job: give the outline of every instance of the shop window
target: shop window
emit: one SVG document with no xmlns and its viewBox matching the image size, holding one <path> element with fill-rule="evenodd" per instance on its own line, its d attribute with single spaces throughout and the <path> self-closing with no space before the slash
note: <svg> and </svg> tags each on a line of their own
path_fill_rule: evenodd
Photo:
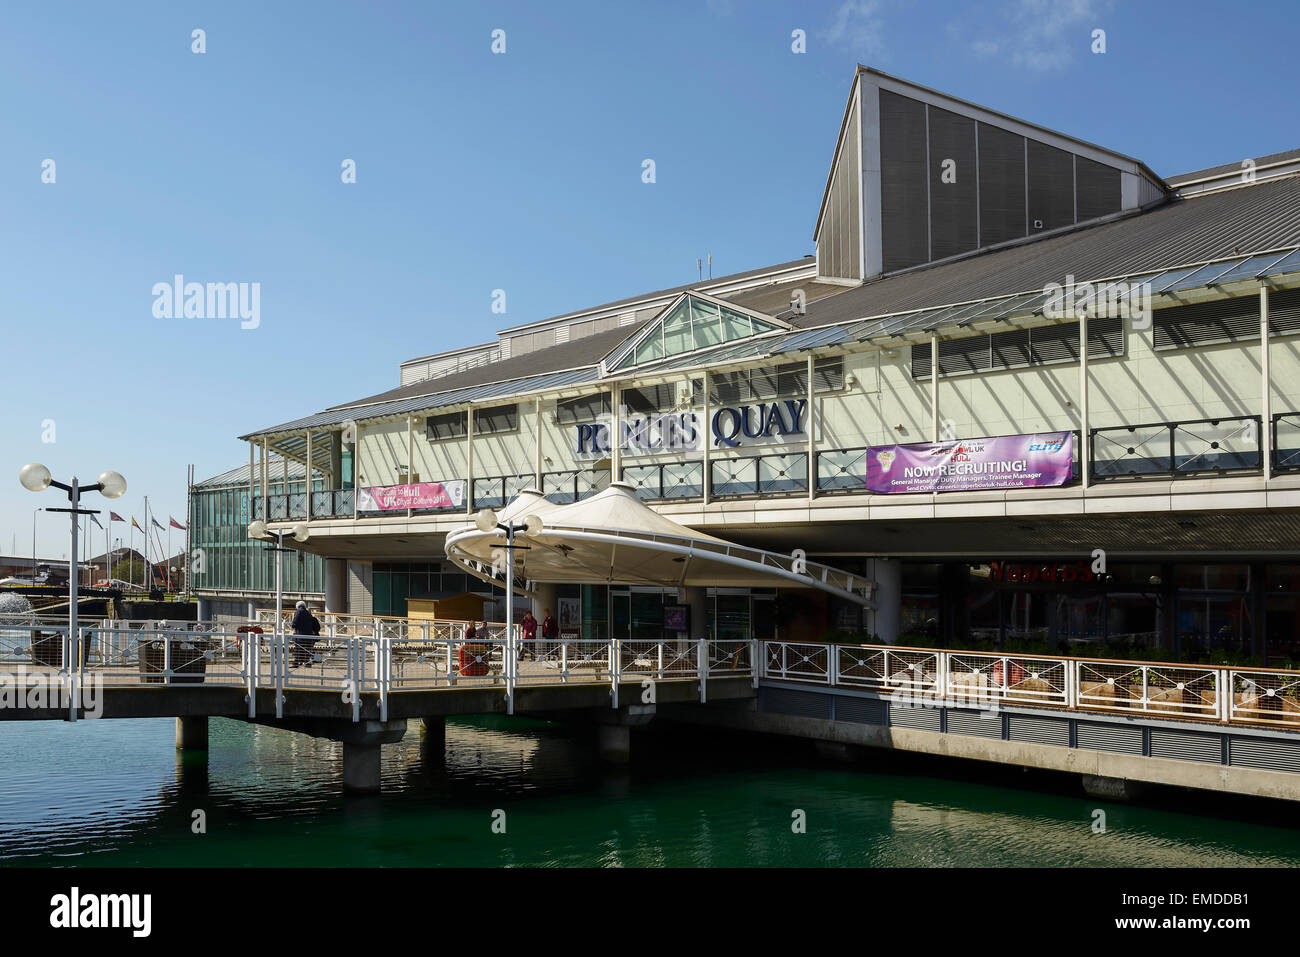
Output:
<svg viewBox="0 0 1300 957">
<path fill-rule="evenodd" d="M 750 598 L 748 594 L 741 595 L 721 594 L 716 596 L 714 634 L 717 640 L 747 640 L 751 634 L 750 605 Z"/>
<path fill-rule="evenodd" d="M 569 425 L 596 421 L 609 415 L 611 410 L 611 392 L 602 392 L 594 395 L 558 402 L 556 408 L 556 417 L 559 425 Z"/>
<path fill-rule="evenodd" d="M 1174 574 L 1176 584 L 1181 589 L 1228 591 L 1246 591 L 1250 585 L 1250 567 L 1244 564 L 1208 564 L 1204 565 L 1177 565 Z"/>
<path fill-rule="evenodd" d="M 807 393 L 807 363 L 787 363 L 773 368 L 740 370 L 736 372 L 715 374 L 710 377 L 710 402 L 716 405 L 730 406 L 782 397 L 796 397 Z M 843 389 L 843 360 L 839 357 L 818 359 L 814 364 L 814 388 L 817 394 Z"/>
<path fill-rule="evenodd" d="M 474 409 L 474 428 L 476 436 L 512 432 L 518 430 L 518 406 L 514 404 L 492 407 L 478 408 Z"/>
<path fill-rule="evenodd" d="M 1248 601 L 1245 596 L 1226 596 L 1222 594 L 1180 593 L 1178 597 L 1178 618 L 1177 623 L 1180 653 L 1184 656 L 1213 656 L 1217 651 L 1239 656 L 1249 654 L 1253 630 Z"/>
<path fill-rule="evenodd" d="M 620 393 L 622 404 L 629 414 L 656 414 L 674 409 L 677 402 L 677 387 L 675 383 L 624 389 Z"/>
<path fill-rule="evenodd" d="M 461 411 L 430 416 L 426 420 L 426 436 L 431 441 L 439 441 L 466 436 L 467 412 Z"/>
</svg>

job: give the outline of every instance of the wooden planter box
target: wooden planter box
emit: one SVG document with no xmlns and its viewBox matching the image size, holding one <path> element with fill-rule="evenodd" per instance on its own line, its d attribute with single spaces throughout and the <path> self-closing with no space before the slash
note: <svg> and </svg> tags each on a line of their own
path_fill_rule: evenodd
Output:
<svg viewBox="0 0 1300 957">
<path fill-rule="evenodd" d="M 1080 702 L 1085 705 L 1094 704 L 1104 707 L 1127 707 L 1127 699 L 1120 697 L 1119 692 L 1120 686 L 1103 681 L 1082 681 L 1079 685 L 1079 693 Z M 1100 702 L 1096 699 L 1105 699 Z"/>
<path fill-rule="evenodd" d="M 58 669 L 62 669 L 64 665 L 63 644 L 63 636 L 57 633 L 46 635 L 34 631 L 31 646 L 31 657 L 34 664 Z M 81 646 L 81 663 L 83 670 L 85 665 L 93 639 L 84 639 Z"/>
<path fill-rule="evenodd" d="M 1026 678 L 1007 690 L 1007 698 L 1035 702 L 1043 702 L 1050 703 L 1055 690 L 1049 682 L 1040 678 Z"/>
<path fill-rule="evenodd" d="M 208 652 L 214 647 L 215 643 L 208 639 L 185 638 L 171 641 L 171 658 L 172 682 L 178 684 L 202 684 L 205 679 Z M 166 679 L 166 643 L 162 638 L 140 640 L 138 657 L 141 680 L 145 683 L 164 683 Z"/>
</svg>

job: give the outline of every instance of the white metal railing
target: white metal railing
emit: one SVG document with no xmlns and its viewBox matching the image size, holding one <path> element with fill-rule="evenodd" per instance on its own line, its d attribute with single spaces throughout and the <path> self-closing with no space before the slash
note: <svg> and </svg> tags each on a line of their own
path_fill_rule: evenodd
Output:
<svg viewBox="0 0 1300 957">
<path fill-rule="evenodd" d="M 70 636 L 67 626 L 31 619 L 0 621 L 0 680 L 32 676 L 66 689 L 70 718 L 87 709 L 75 690 L 91 682 L 95 688 L 224 686 L 245 688 L 249 717 L 257 715 L 258 691 L 272 690 L 276 716 L 283 717 L 286 691 L 309 691 L 338 694 L 359 721 L 362 697 L 377 699 L 380 718 L 386 720 L 390 694 L 460 687 L 492 687 L 504 691 L 508 713 L 513 713 L 515 688 L 561 684 L 608 685 L 613 706 L 617 706 L 620 681 L 698 681 L 701 701 L 706 699 L 708 677 L 749 677 L 755 682 L 756 642 L 669 638 L 642 640 L 575 639 L 522 641 L 518 627 L 509 635 L 504 625 L 490 622 L 483 635 L 465 639 L 465 623 L 382 618 L 377 616 L 327 616 L 319 636 L 300 636 L 275 627 L 274 612 L 263 623 L 211 622 L 99 621 Z"/>
<path fill-rule="evenodd" d="M 765 641 L 760 677 L 872 691 L 904 700 L 922 699 L 934 705 L 1012 705 L 1196 720 L 1230 724 L 1282 726 L 1300 730 L 1300 672 L 1181 664 L 921 649 L 894 646 Z"/>
</svg>

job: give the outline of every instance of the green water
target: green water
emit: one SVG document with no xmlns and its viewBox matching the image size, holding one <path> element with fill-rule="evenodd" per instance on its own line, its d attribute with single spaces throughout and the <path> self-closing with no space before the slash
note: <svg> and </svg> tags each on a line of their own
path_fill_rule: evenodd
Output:
<svg viewBox="0 0 1300 957">
<path fill-rule="evenodd" d="M 928 763 L 872 754 L 854 767 L 818 762 L 805 743 L 680 729 L 634 736 L 632 770 L 615 772 L 597 763 L 589 733 L 578 727 L 510 719 L 449 721 L 444 767 L 422 760 L 418 722 L 412 724 L 404 742 L 384 747 L 382 796 L 358 799 L 340 796 L 340 745 L 278 730 L 213 718 L 208 755 L 177 755 L 171 719 L 0 725 L 0 863 L 79 866 L 770 866 L 1295 866 L 1300 863 L 1300 833 L 1278 805 L 1205 802 L 1175 793 L 1161 806 L 1129 806 L 1089 800 L 1062 780 L 1000 772 L 992 777 L 966 763 Z M 806 834 L 791 832 L 794 810 L 806 813 Z M 1093 833 L 1093 810 L 1106 811 L 1106 833 Z M 206 816 L 206 834 L 192 829 L 196 809 Z M 492 831 L 496 810 L 504 811 L 505 834 Z"/>
</svg>

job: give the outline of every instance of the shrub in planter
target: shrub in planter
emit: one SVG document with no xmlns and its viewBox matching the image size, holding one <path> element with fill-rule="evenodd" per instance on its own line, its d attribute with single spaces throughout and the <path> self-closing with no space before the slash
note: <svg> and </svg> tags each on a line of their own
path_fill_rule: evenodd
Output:
<svg viewBox="0 0 1300 957">
<path fill-rule="evenodd" d="M 139 667 L 143 683 L 162 683 L 166 682 L 167 644 L 171 645 L 170 651 L 172 684 L 200 684 L 204 682 L 208 655 L 216 645 L 212 640 L 185 636 L 167 638 L 159 637 L 144 639 L 139 642 Z"/>
<path fill-rule="evenodd" d="M 56 633 L 44 634 L 39 632 L 32 632 L 31 655 L 34 664 L 62 670 L 64 664 L 63 635 Z M 83 670 L 94 638 L 87 635 L 83 639 L 81 647 L 81 663 Z"/>
</svg>

